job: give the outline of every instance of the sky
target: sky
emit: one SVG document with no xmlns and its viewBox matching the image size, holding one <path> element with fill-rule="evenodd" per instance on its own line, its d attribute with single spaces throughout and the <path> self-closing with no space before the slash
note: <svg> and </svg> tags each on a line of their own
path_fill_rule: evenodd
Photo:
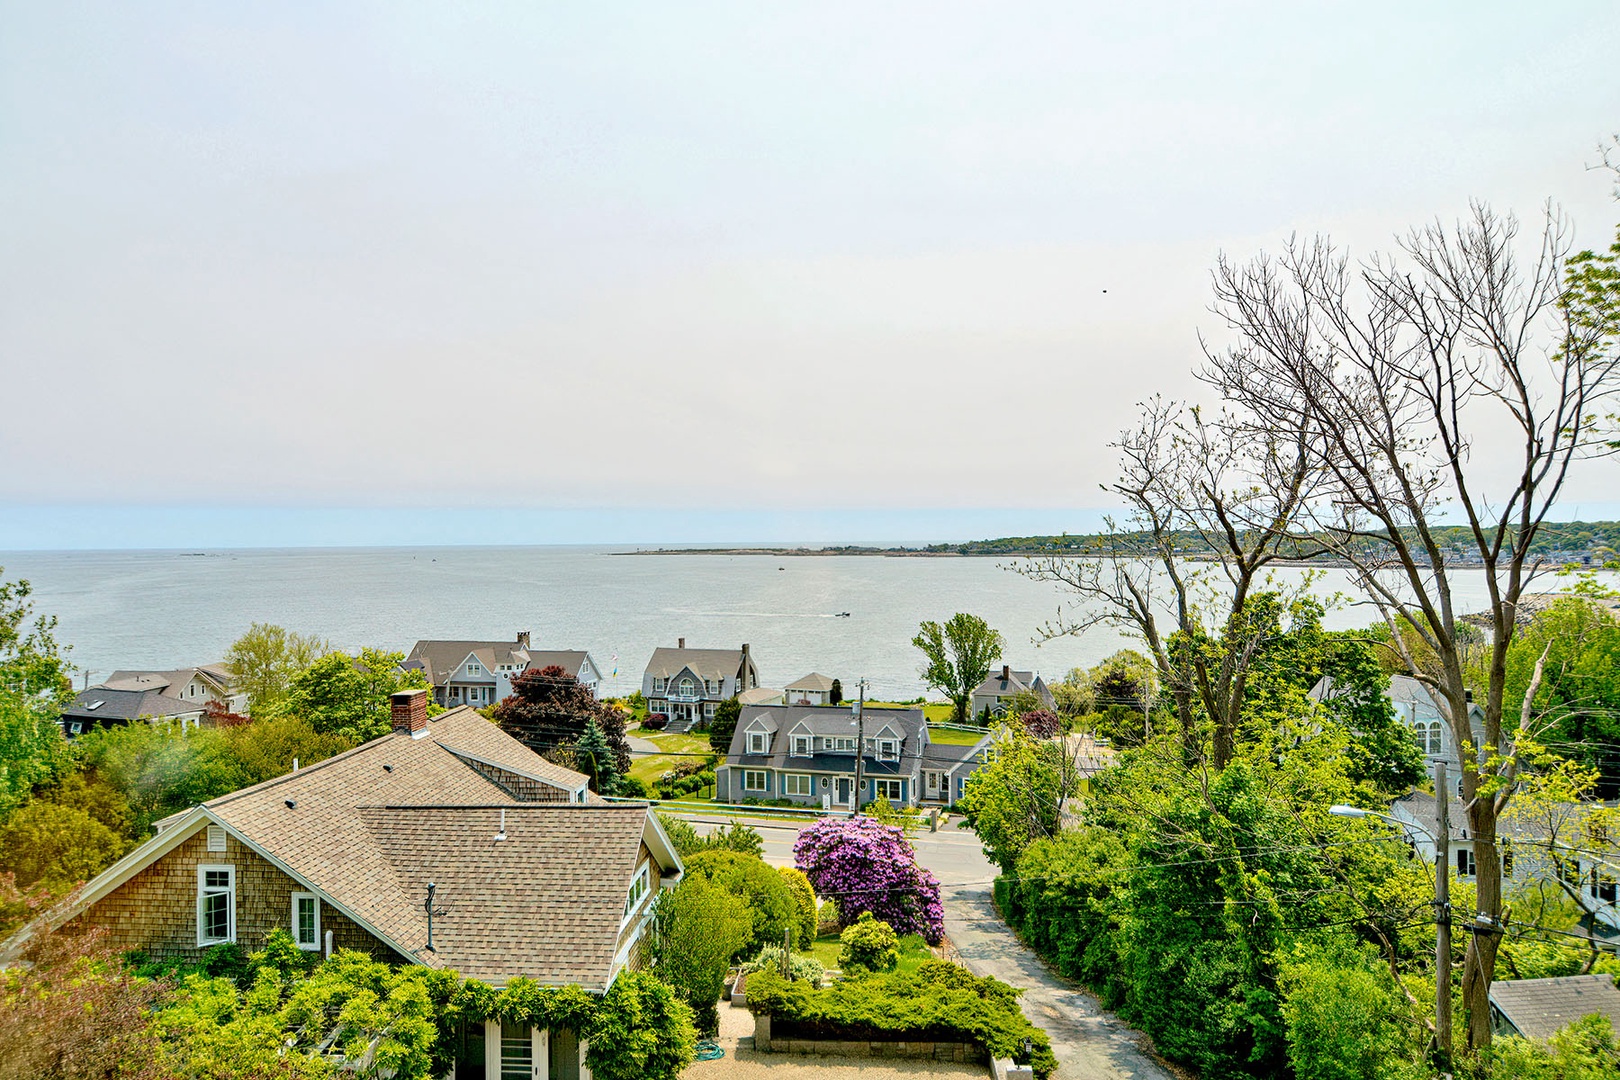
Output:
<svg viewBox="0 0 1620 1080">
<path fill-rule="evenodd" d="M 1200 333 L 1215 333 L 1207 276 L 1219 252 L 1243 258 L 1319 230 L 1367 254 L 1418 222 L 1454 219 L 1476 197 L 1534 220 L 1548 198 L 1568 212 L 1584 247 L 1608 244 L 1620 213 L 1597 147 L 1620 130 L 1620 4 L 1546 3 L 562 4 L 0 3 L 0 549 L 271 544 L 929 540 L 1095 528 L 1116 463 L 1107 445 L 1146 396 L 1191 394 Z M 1620 517 L 1613 467 L 1580 473 L 1565 500 L 1569 515 Z"/>
</svg>

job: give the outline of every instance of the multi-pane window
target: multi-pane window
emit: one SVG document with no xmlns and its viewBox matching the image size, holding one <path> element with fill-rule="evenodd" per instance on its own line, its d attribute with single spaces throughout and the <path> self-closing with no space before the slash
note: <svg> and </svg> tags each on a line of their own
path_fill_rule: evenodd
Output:
<svg viewBox="0 0 1620 1080">
<path fill-rule="evenodd" d="M 939 794 L 941 787 L 941 780 L 942 774 L 935 772 L 925 772 L 926 791 L 929 796 L 935 796 Z"/>
<path fill-rule="evenodd" d="M 758 732 L 750 732 L 748 736 L 748 753 L 753 754 L 764 754 L 768 752 L 769 742 L 769 734 Z"/>
<path fill-rule="evenodd" d="M 1462 847 L 1457 850 L 1457 874 L 1464 877 L 1473 877 L 1476 873 L 1476 865 L 1473 851 L 1467 847 Z"/>
<path fill-rule="evenodd" d="M 503 1022 L 500 1026 L 500 1080 L 532 1080 L 534 1067 L 532 1037 L 529 1028 Z"/>
<path fill-rule="evenodd" d="M 745 770 L 743 774 L 743 787 L 745 791 L 767 791 L 767 773 L 762 770 Z"/>
<path fill-rule="evenodd" d="M 874 797 L 882 797 L 894 804 L 902 800 L 902 780 L 883 780 L 873 780 L 874 788 Z"/>
<path fill-rule="evenodd" d="M 235 940 L 235 895 L 234 866 L 200 865 L 198 869 L 197 925 L 197 940 L 199 947 Z"/>
<path fill-rule="evenodd" d="M 650 872 L 647 864 L 642 864 L 631 884 L 625 908 L 625 918 L 629 918 L 649 892 L 650 886 Z"/>
<path fill-rule="evenodd" d="M 855 750 L 856 740 L 852 737 L 836 737 L 828 740 L 829 747 L 835 751 L 852 752 Z"/>
<path fill-rule="evenodd" d="M 306 950 L 318 950 L 320 943 L 319 905 L 318 899 L 314 894 L 305 892 L 293 892 L 291 918 L 294 939 L 299 948 Z"/>
<path fill-rule="evenodd" d="M 793 735 L 791 751 L 793 756 L 811 756 L 812 737 L 807 735 Z"/>
<path fill-rule="evenodd" d="M 897 760 L 899 755 L 899 744 L 897 740 L 887 739 L 879 739 L 877 743 L 877 755 L 880 760 Z"/>
<path fill-rule="evenodd" d="M 784 774 L 783 779 L 783 795 L 810 796 L 814 794 L 814 777 L 806 774 Z"/>
</svg>

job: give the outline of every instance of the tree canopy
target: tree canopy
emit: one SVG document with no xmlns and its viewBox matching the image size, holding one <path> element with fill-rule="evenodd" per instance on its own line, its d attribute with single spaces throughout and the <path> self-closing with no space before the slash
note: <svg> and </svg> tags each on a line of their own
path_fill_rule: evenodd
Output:
<svg viewBox="0 0 1620 1080">
<path fill-rule="evenodd" d="M 923 622 L 912 644 L 923 652 L 926 661 L 920 673 L 925 684 L 944 693 L 953 705 L 952 721 L 964 724 L 969 718 L 972 695 L 989 674 L 993 663 L 1001 657 L 1004 647 L 1002 636 L 978 616 L 958 612 L 943 624 L 931 621 Z"/>
<path fill-rule="evenodd" d="M 617 774 L 628 774 L 631 759 L 625 732 L 625 713 L 615 705 L 597 701 L 593 694 L 560 666 L 553 665 L 540 669 L 529 669 L 512 678 L 512 694 L 496 704 L 490 715 L 503 730 L 538 753 L 545 754 L 560 748 L 572 748 L 585 733 L 587 726 L 594 720 L 614 755 Z"/>
</svg>

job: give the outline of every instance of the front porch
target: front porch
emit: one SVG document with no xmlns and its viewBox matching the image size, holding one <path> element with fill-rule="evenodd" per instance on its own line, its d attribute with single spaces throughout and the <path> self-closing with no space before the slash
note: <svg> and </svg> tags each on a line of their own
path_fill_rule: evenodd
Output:
<svg viewBox="0 0 1620 1080">
<path fill-rule="evenodd" d="M 590 1080 L 591 1074 L 585 1060 L 589 1042 L 580 1039 L 569 1029 L 552 1030 L 507 1024 L 490 1020 L 467 1025 L 463 1031 L 453 1080 Z"/>
</svg>

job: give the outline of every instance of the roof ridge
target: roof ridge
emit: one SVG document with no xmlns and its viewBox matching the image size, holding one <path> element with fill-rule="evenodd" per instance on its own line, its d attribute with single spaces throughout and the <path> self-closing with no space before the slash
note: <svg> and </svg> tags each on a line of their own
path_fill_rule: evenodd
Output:
<svg viewBox="0 0 1620 1080">
<path fill-rule="evenodd" d="M 651 802 L 608 803 L 521 802 L 517 803 L 478 803 L 474 804 L 440 803 L 360 804 L 353 809 L 360 810 L 378 809 L 383 810 L 562 810 L 576 811 L 584 809 L 622 809 L 643 810 L 651 808 Z"/>
<path fill-rule="evenodd" d="M 200 804 L 209 807 L 220 805 L 269 788 L 292 779 L 298 778 L 359 754 L 373 748 L 397 733 L 391 732 L 314 763 L 237 790 Z"/>
</svg>

